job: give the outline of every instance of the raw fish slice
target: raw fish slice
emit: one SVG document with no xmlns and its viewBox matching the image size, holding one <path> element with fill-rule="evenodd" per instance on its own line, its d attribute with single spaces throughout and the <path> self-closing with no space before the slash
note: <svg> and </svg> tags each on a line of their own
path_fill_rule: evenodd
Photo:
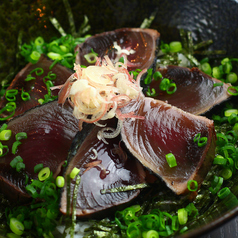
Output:
<svg viewBox="0 0 238 238">
<path fill-rule="evenodd" d="M 40 104 L 38 101 L 40 99 L 44 99 L 44 95 L 48 93 L 46 85 L 43 80 L 44 77 L 47 76 L 50 71 L 55 74 L 56 74 L 56 78 L 52 81 L 54 85 L 60 85 L 64 83 L 68 77 L 72 74 L 71 70 L 57 63 L 51 70 L 50 67 L 52 65 L 53 61 L 47 58 L 46 56 L 42 55 L 38 62 L 36 64 L 28 63 L 15 77 L 11 83 L 7 90 L 13 89 L 17 89 L 18 93 L 16 96 L 16 108 L 15 112 L 14 117 L 22 113 L 27 110 Z M 39 70 L 31 73 L 31 76 L 35 78 L 29 81 L 25 81 L 30 72 L 38 68 L 42 68 L 44 72 L 40 75 L 36 75 L 41 72 Z M 30 100 L 24 101 L 21 98 L 21 94 L 22 90 L 30 94 Z M 0 108 L 3 108 L 8 102 L 4 96 L 1 100 L 0 104 Z M 5 117 L 11 113 L 4 111 L 0 116 L 1 117 Z M 58 95 L 59 90 L 52 90 L 53 97 Z M 47 77 L 45 80 L 48 81 Z"/>
<path fill-rule="evenodd" d="M 223 101 L 228 99 L 231 95 L 227 91 L 228 87 L 232 85 L 224 83 L 222 86 L 214 86 L 215 83 L 221 83 L 221 81 L 210 76 L 204 73 L 197 68 L 193 68 L 191 69 L 183 67 L 175 66 L 169 66 L 165 68 L 158 69 L 160 70 L 164 78 L 168 78 L 177 85 L 177 91 L 172 94 L 168 94 L 164 91 L 160 91 L 159 86 L 161 80 L 157 81 L 153 81 L 151 84 L 151 88 L 155 88 L 158 95 L 153 98 L 155 98 L 164 101 L 185 111 L 198 115 L 204 113 L 210 109 L 215 105 L 220 103 Z"/>
<path fill-rule="evenodd" d="M 123 49 L 131 49 L 136 52 L 127 56 L 128 62 L 128 70 L 142 69 L 149 68 L 156 63 L 156 57 L 157 47 L 159 42 L 159 38 L 160 34 L 155 30 L 151 29 L 131 28 L 123 28 L 121 29 L 117 29 L 114 31 L 105 32 L 100 34 L 97 34 L 89 38 L 83 43 L 76 47 L 75 51 L 79 52 L 76 57 L 76 63 L 88 66 L 90 65 L 84 57 L 84 55 L 92 52 L 92 50 L 98 54 L 98 57 L 104 57 L 104 55 L 108 55 L 110 59 L 114 59 L 118 56 L 114 46 L 114 42 Z"/>
<path fill-rule="evenodd" d="M 29 183 L 31 179 L 38 179 L 37 173 L 34 173 L 34 166 L 43 162 L 44 167 L 49 167 L 55 176 L 61 172 L 61 166 L 67 158 L 68 151 L 72 141 L 78 130 L 78 121 L 72 114 L 72 110 L 66 103 L 64 108 L 58 105 L 57 100 L 29 110 L 23 114 L 9 121 L 7 129 L 12 130 L 12 135 L 9 141 L 3 142 L 1 144 L 8 145 L 9 151 L 6 155 L 0 158 L 0 191 L 6 195 L 10 200 L 17 201 L 17 197 L 20 202 L 25 202 L 30 197 L 25 190 L 26 182 L 26 174 L 29 178 Z M 20 172 L 16 172 L 16 169 L 11 167 L 10 162 L 17 156 L 21 156 L 26 167 L 25 169 Z M 27 132 L 27 139 L 20 140 L 22 144 L 19 145 L 15 154 L 11 152 L 12 145 L 16 140 L 15 135 L 20 132 Z"/>
<path fill-rule="evenodd" d="M 137 119 L 133 120 L 128 118 L 125 119 L 121 130 L 122 139 L 126 146 L 133 155 L 146 167 L 162 178 L 169 188 L 177 194 L 182 194 L 187 192 L 187 182 L 190 180 L 196 180 L 200 185 L 209 170 L 215 155 L 215 134 L 213 122 L 207 118 L 187 113 L 177 108 L 158 100 L 150 98 L 143 98 L 138 101 L 132 101 L 129 105 L 122 109 L 122 113 L 127 113 L 132 111 L 137 115 L 144 116 L 145 120 Z M 193 140 L 198 133 L 203 137 L 207 137 L 207 144 L 199 148 L 197 143 Z M 166 154 L 172 153 L 175 157 L 177 162 L 177 166 L 170 168 L 166 159 Z"/>
<path fill-rule="evenodd" d="M 81 179 L 77 196 L 76 209 L 76 213 L 78 217 L 98 216 L 100 214 L 105 216 L 105 212 L 111 211 L 120 205 L 130 202 L 133 199 L 140 193 L 139 189 L 131 191 L 102 194 L 100 190 L 115 188 L 123 186 L 139 184 L 144 182 L 145 172 L 141 164 L 133 158 L 127 156 L 127 155 L 120 146 L 120 138 L 119 136 L 113 139 L 108 140 L 108 144 L 103 143 L 105 142 L 97 140 L 97 134 L 101 127 L 95 127 L 81 144 L 82 138 L 81 132 L 78 133 L 73 142 L 74 146 L 70 149 L 73 151 L 73 156 L 68 164 L 65 177 L 67 177 L 74 167 L 80 168 L 80 173 Z M 67 191 L 65 185 L 61 199 L 61 212 L 65 214 L 67 211 L 66 207 L 67 207 L 66 197 Z M 70 194 L 71 200 L 73 195 L 75 187 L 75 179 L 70 181 Z M 115 122 L 111 127 L 116 126 Z"/>
</svg>

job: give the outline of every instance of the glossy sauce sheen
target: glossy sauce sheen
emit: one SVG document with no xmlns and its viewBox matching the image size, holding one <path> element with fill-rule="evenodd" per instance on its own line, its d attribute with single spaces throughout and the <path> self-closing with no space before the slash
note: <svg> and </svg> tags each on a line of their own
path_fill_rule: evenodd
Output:
<svg viewBox="0 0 238 238">
<path fill-rule="evenodd" d="M 123 141 L 129 150 L 141 163 L 163 179 L 169 188 L 178 194 L 181 194 L 187 191 L 187 180 L 194 179 L 201 183 L 209 169 L 215 154 L 215 135 L 213 122 L 207 118 L 193 115 L 185 112 L 161 101 L 148 98 L 143 98 L 138 101 L 133 101 L 121 111 L 125 113 L 132 111 L 137 115 L 144 116 L 145 120 L 139 119 L 125 119 L 121 132 Z M 201 133 L 201 137 L 208 137 L 207 145 L 200 147 L 193 141 L 197 133 Z M 177 162 L 177 167 L 170 168 L 165 157 L 169 153 L 173 153 Z"/>
<path fill-rule="evenodd" d="M 29 175 L 29 183 L 31 179 L 38 179 L 37 173 L 34 173 L 34 166 L 40 163 L 43 163 L 44 167 L 49 167 L 55 176 L 61 172 L 61 167 L 66 159 L 72 141 L 78 130 L 78 120 L 72 116 L 72 110 L 66 103 L 63 109 L 56 101 L 44 105 L 33 108 L 20 116 L 15 118 L 8 123 L 8 129 L 12 130 L 12 135 L 9 141 L 1 143 L 9 145 L 9 152 L 0 159 L 0 190 L 10 198 L 8 199 L 13 199 L 17 201 L 15 196 L 12 196 L 12 193 L 16 193 L 20 200 L 24 202 L 24 198 L 30 197 L 25 190 L 26 183 L 25 185 L 26 178 L 25 174 Z M 22 172 L 16 172 L 16 170 L 10 166 L 10 162 L 18 155 L 21 156 L 26 167 Z M 28 137 L 21 140 L 22 144 L 18 146 L 16 154 L 12 154 L 11 149 L 12 145 L 15 140 L 15 135 L 20 132 L 26 132 Z"/>
<path fill-rule="evenodd" d="M 155 30 L 151 29 L 131 28 L 124 28 L 120 29 L 116 29 L 115 31 L 111 31 L 98 34 L 89 38 L 83 43 L 79 45 L 75 50 L 79 52 L 76 58 L 76 63 L 88 66 L 89 64 L 84 57 L 85 54 L 91 53 L 91 48 L 97 53 L 99 57 L 103 57 L 104 55 L 108 55 L 110 59 L 116 59 L 116 52 L 113 48 L 113 43 L 116 42 L 123 49 L 128 47 L 136 51 L 128 56 L 128 61 L 136 65 L 132 66 L 128 65 L 128 70 L 143 69 L 151 67 L 151 66 L 156 58 L 157 47 L 159 39 L 160 34 Z"/>
<path fill-rule="evenodd" d="M 140 193 L 140 189 L 126 192 L 119 192 L 107 194 L 101 194 L 101 189 L 109 189 L 124 186 L 138 184 L 144 182 L 145 173 L 141 164 L 137 162 L 134 158 L 130 158 L 122 148 L 120 148 L 120 137 L 112 139 L 107 139 L 109 144 L 105 144 L 104 142 L 97 139 L 97 133 L 101 128 L 96 126 L 89 134 L 83 142 L 71 160 L 67 168 L 66 175 L 70 173 L 73 168 L 76 167 L 80 169 L 80 173 L 81 179 L 79 187 L 79 191 L 77 196 L 76 213 L 78 217 L 97 215 L 100 211 L 104 211 L 106 210 L 128 202 L 135 198 Z M 66 213 L 66 188 L 65 186 L 61 200 L 61 207 L 60 209 L 62 213 Z M 75 180 L 72 180 L 70 184 L 71 198 L 75 188 Z M 92 159 L 95 155 L 93 149 L 97 150 L 97 159 Z M 95 163 L 98 165 L 90 167 L 89 163 Z M 80 131 L 76 137 L 80 138 Z M 116 125 L 114 122 L 114 128 Z"/>
<path fill-rule="evenodd" d="M 176 84 L 177 88 L 176 92 L 172 94 L 169 94 L 164 91 L 160 91 L 159 87 L 161 80 L 155 81 L 152 82 L 150 87 L 155 89 L 158 94 L 155 98 L 166 102 L 183 110 L 197 115 L 203 113 L 207 111 L 215 105 L 218 104 L 227 99 L 231 96 L 227 91 L 228 87 L 232 85 L 224 83 L 223 82 L 223 86 L 212 86 L 216 83 L 221 83 L 221 81 L 211 77 L 201 71 L 197 68 L 193 68 L 191 69 L 183 67 L 175 66 L 168 66 L 165 68 L 158 69 L 162 74 L 164 78 L 168 78 Z"/>
</svg>

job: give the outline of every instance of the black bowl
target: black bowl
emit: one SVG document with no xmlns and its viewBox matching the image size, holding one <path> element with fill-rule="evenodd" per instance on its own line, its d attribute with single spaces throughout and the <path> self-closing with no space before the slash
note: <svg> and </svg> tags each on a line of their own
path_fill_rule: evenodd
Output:
<svg viewBox="0 0 238 238">
<path fill-rule="evenodd" d="M 145 18 L 149 18 L 152 14 L 156 14 L 151 26 L 151 28 L 157 29 L 161 34 L 161 38 L 165 41 L 180 40 L 179 29 L 191 31 L 194 42 L 198 42 L 211 39 L 213 40 L 213 44 L 208 48 L 211 50 L 226 50 L 225 54 L 222 56 L 237 57 L 238 47 L 237 41 L 238 37 L 238 2 L 235 0 L 162 0 L 152 0 L 148 1 L 140 0 L 122 0 L 118 1 L 112 0 L 86 0 L 82 1 L 74 0 L 69 0 L 76 26 L 76 31 L 78 31 L 85 15 L 88 17 L 91 28 L 88 33 L 93 34 L 125 27 L 139 27 Z M 49 17 L 55 17 L 60 23 L 66 32 L 70 34 L 70 23 L 62 0 L 49 1 L 45 0 L 33 1 L 29 0 L 15 1 L 4 0 L 0 5 L 1 18 L 0 21 L 0 44 L 1 48 L 0 53 L 0 68 L 1 76 L 6 76 L 11 72 L 16 73 L 23 65 L 16 53 L 19 39 L 28 43 L 40 35 L 47 40 L 54 36 L 60 36 L 58 31 L 51 24 Z M 208 215 L 198 220 L 190 226 L 191 230 L 180 237 L 196 237 L 215 227 L 219 226 L 238 214 L 238 206 L 227 207 L 222 201 L 217 201 L 211 205 Z M 238 197 L 238 188 L 235 183 L 238 179 L 237 173 L 233 178 L 232 192 Z M 237 104 L 236 99 L 232 101 Z M 221 106 L 216 110 L 222 109 Z"/>
</svg>

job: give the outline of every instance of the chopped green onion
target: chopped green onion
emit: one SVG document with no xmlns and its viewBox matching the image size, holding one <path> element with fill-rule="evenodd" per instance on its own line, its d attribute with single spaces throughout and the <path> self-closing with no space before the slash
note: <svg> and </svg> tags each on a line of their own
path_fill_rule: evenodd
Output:
<svg viewBox="0 0 238 238">
<path fill-rule="evenodd" d="M 126 232 L 128 238 L 136 238 L 141 236 L 141 234 L 140 227 L 142 226 L 141 221 L 136 221 L 134 222 L 129 224 Z"/>
<path fill-rule="evenodd" d="M 175 156 L 171 153 L 167 154 L 166 155 L 166 159 L 170 168 L 177 166 L 177 162 Z"/>
<path fill-rule="evenodd" d="M 9 149 L 7 145 L 2 145 L 1 141 L 0 144 L 0 157 L 2 157 L 6 155 L 9 151 Z M 5 154 L 4 152 L 5 150 Z"/>
<path fill-rule="evenodd" d="M 232 176 L 232 170 L 228 168 L 224 168 L 221 172 L 221 176 L 225 179 L 223 180 L 227 180 L 230 179 Z"/>
<path fill-rule="evenodd" d="M 150 84 L 152 80 L 152 73 L 153 69 L 151 68 L 149 69 L 147 69 L 147 75 L 145 79 L 144 80 L 145 85 L 146 84 Z"/>
<path fill-rule="evenodd" d="M 31 59 L 35 61 L 38 61 L 41 55 L 38 51 L 32 51 L 31 55 L 30 56 Z"/>
<path fill-rule="evenodd" d="M 0 114 L 4 112 L 5 111 L 11 112 L 13 113 L 8 116 L 1 118 L 0 117 L 0 121 L 7 120 L 13 116 L 15 114 L 16 104 L 15 102 L 8 102 L 5 107 L 0 110 Z"/>
<path fill-rule="evenodd" d="M 26 191 L 34 198 L 35 198 L 39 195 L 38 194 L 35 188 L 31 185 L 27 185 L 26 187 Z"/>
<path fill-rule="evenodd" d="M 50 52 L 46 55 L 53 60 L 62 60 L 63 59 L 62 55 L 58 54 L 59 53 Z"/>
<path fill-rule="evenodd" d="M 230 86 L 230 87 L 228 87 L 227 91 L 230 95 L 237 96 L 238 95 L 238 87 L 235 87 L 235 86 Z M 231 90 L 234 90 L 234 91 Z M 234 91 L 235 91 L 235 92 Z"/>
<path fill-rule="evenodd" d="M 198 187 L 198 184 L 196 180 L 189 180 L 187 184 L 187 187 L 189 191 L 193 191 L 191 192 L 197 191 Z"/>
<path fill-rule="evenodd" d="M 208 138 L 206 137 L 201 137 L 198 142 L 198 147 L 202 147 L 207 144 L 207 142 Z"/>
<path fill-rule="evenodd" d="M 229 109 L 225 111 L 224 114 L 227 118 L 228 117 L 232 115 L 233 114 L 234 114 L 238 115 L 238 109 Z"/>
<path fill-rule="evenodd" d="M 18 162 L 16 165 L 16 171 L 19 172 L 24 169 L 25 169 L 25 164 L 21 162 Z"/>
<path fill-rule="evenodd" d="M 188 230 L 188 227 L 186 226 L 184 226 L 180 231 L 181 234 Z"/>
<path fill-rule="evenodd" d="M 227 83 L 231 83 L 232 84 L 236 83 L 238 78 L 236 73 L 232 72 L 228 74 L 227 75 L 226 77 Z"/>
<path fill-rule="evenodd" d="M 153 79 L 156 81 L 160 79 L 162 79 L 163 76 L 162 75 L 160 71 L 156 71 L 153 75 Z"/>
<path fill-rule="evenodd" d="M 75 175 L 78 175 L 80 171 L 80 169 L 79 169 L 75 167 L 74 167 L 70 174 L 70 178 L 73 179 L 77 176 Z"/>
<path fill-rule="evenodd" d="M 22 143 L 19 141 L 15 141 L 12 146 L 12 153 L 15 154 L 16 154 L 18 146 Z"/>
<path fill-rule="evenodd" d="M 169 88 L 170 82 L 171 81 L 167 78 L 163 78 L 159 86 L 160 90 L 165 91 Z"/>
<path fill-rule="evenodd" d="M 43 181 L 47 179 L 50 175 L 51 172 L 49 167 L 44 167 L 46 168 L 41 169 L 39 173 L 38 172 L 38 177 L 39 181 Z"/>
<path fill-rule="evenodd" d="M 43 45 L 44 43 L 44 39 L 41 37 L 37 37 L 35 40 L 35 44 L 38 45 Z"/>
<path fill-rule="evenodd" d="M 57 187 L 61 188 L 64 187 L 65 183 L 65 181 L 64 177 L 60 176 L 57 176 L 56 181 L 56 183 Z"/>
<path fill-rule="evenodd" d="M 7 233 L 7 238 L 21 238 L 21 236 L 19 235 L 14 234 L 16 233 Z"/>
<path fill-rule="evenodd" d="M 212 74 L 214 78 L 220 79 L 222 76 L 222 72 L 221 72 L 219 67 L 214 67 L 212 70 Z"/>
<path fill-rule="evenodd" d="M 11 102 L 16 101 L 16 95 L 18 94 L 18 90 L 16 89 L 10 89 L 6 91 L 6 95 L 5 96 L 7 100 Z"/>
<path fill-rule="evenodd" d="M 205 73 L 209 75 L 211 75 L 212 71 L 210 64 L 207 62 L 203 63 L 201 65 L 201 70 Z"/>
<path fill-rule="evenodd" d="M 58 63 L 58 60 L 57 59 L 55 60 L 54 61 L 50 66 L 49 69 L 52 70 L 54 66 Z"/>
<path fill-rule="evenodd" d="M 142 238 L 159 238 L 159 233 L 155 230 L 150 230 L 148 231 L 144 231 L 142 234 Z"/>
<path fill-rule="evenodd" d="M 62 166 L 62 167 L 66 167 L 68 163 L 68 162 L 69 161 L 65 160 L 63 165 Z"/>
<path fill-rule="evenodd" d="M 15 233 L 17 235 L 22 235 L 24 231 L 24 226 L 19 220 L 15 218 L 11 218 L 10 221 L 10 228 L 14 234 Z"/>
<path fill-rule="evenodd" d="M 210 190 L 212 194 L 216 194 L 219 190 L 221 187 L 223 183 L 223 179 L 224 178 L 220 177 L 215 176 L 214 181 L 213 180 L 211 184 L 212 186 L 213 187 L 209 187 L 209 191 Z"/>
<path fill-rule="evenodd" d="M 84 57 L 87 61 L 88 63 L 92 64 L 96 62 L 97 58 L 96 59 L 97 55 L 98 54 L 92 53 L 87 53 L 89 54 L 85 54 Z"/>
<path fill-rule="evenodd" d="M 194 138 L 194 142 L 196 143 L 197 142 L 198 147 L 202 147 L 202 146 L 206 145 L 208 139 L 206 138 L 208 137 L 201 137 L 201 133 L 197 133 Z"/>
<path fill-rule="evenodd" d="M 152 88 L 151 91 L 149 87 L 146 93 L 148 95 L 146 96 L 154 97 L 158 95 L 155 90 L 156 89 Z"/>
<path fill-rule="evenodd" d="M 182 209 L 178 209 L 177 214 L 178 212 L 178 220 L 180 225 L 185 225 L 187 223 L 188 217 L 188 213 L 186 209 L 184 208 L 180 208 Z"/>
<path fill-rule="evenodd" d="M 220 155 L 219 155 L 215 157 L 213 163 L 213 164 L 222 165 L 226 165 L 227 161 L 227 159 Z"/>
<path fill-rule="evenodd" d="M 166 90 L 167 94 L 172 94 L 176 92 L 177 88 L 176 84 L 174 83 L 170 83 L 168 88 Z"/>
<path fill-rule="evenodd" d="M 222 82 L 218 83 L 214 83 L 213 86 L 213 87 L 222 86 L 223 86 L 224 83 Z"/>
<path fill-rule="evenodd" d="M 13 168 L 16 168 L 17 163 L 22 162 L 23 162 L 23 160 L 21 156 L 17 156 L 10 162 L 10 166 Z"/>
<path fill-rule="evenodd" d="M 40 67 L 33 69 L 29 74 L 31 75 L 34 71 L 36 75 L 39 76 L 43 74 L 44 72 L 43 68 L 38 68 Z"/>
<path fill-rule="evenodd" d="M 227 187 L 225 187 L 221 189 L 218 193 L 219 194 L 217 194 L 220 199 L 223 199 L 228 196 L 231 192 L 229 188 Z"/>
<path fill-rule="evenodd" d="M 34 173 L 39 173 L 44 167 L 43 163 L 41 163 L 34 166 Z"/>
<path fill-rule="evenodd" d="M 9 140 L 11 136 L 12 132 L 11 130 L 4 130 L 0 132 L 0 140 L 5 141 Z"/>
<path fill-rule="evenodd" d="M 177 231 L 179 228 L 178 216 L 174 215 L 173 217 L 172 215 L 172 225 L 171 226 L 172 230 Z"/>
<path fill-rule="evenodd" d="M 29 93 L 28 92 L 24 92 L 23 88 L 22 87 L 21 96 L 22 100 L 25 101 L 29 101 L 30 99 L 31 98 Z"/>
<path fill-rule="evenodd" d="M 26 79 L 24 81 L 28 82 L 29 81 L 36 79 L 36 78 L 30 75 L 30 74 L 28 75 L 27 75 Z"/>
<path fill-rule="evenodd" d="M 15 137 L 17 141 L 21 140 L 22 139 L 27 139 L 27 133 L 25 132 L 20 132 L 16 134 Z"/>
<path fill-rule="evenodd" d="M 169 46 L 170 48 L 170 52 L 177 53 L 175 52 L 180 52 L 182 50 L 182 46 L 181 42 L 177 41 L 172 41 L 174 42 L 170 42 Z"/>
</svg>

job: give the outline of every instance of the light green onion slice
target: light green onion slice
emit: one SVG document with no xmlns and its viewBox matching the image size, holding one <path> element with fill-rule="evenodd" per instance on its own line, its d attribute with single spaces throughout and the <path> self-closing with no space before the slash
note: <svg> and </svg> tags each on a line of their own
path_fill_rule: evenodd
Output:
<svg viewBox="0 0 238 238">
<path fill-rule="evenodd" d="M 175 157 L 172 153 L 168 153 L 167 155 L 166 153 L 166 159 L 170 168 L 177 166 L 177 162 Z"/>
<path fill-rule="evenodd" d="M 10 221 L 10 228 L 14 234 L 15 233 L 17 235 L 22 235 L 24 231 L 24 226 L 19 220 L 15 218 L 11 218 Z"/>
<path fill-rule="evenodd" d="M 38 61 L 41 55 L 38 51 L 32 51 L 31 55 L 30 53 L 30 58 L 35 61 Z"/>
<path fill-rule="evenodd" d="M 17 163 L 22 162 L 23 162 L 23 160 L 21 156 L 17 156 L 10 162 L 10 166 L 13 168 L 16 168 Z"/>
<path fill-rule="evenodd" d="M 197 191 L 198 187 L 198 184 L 196 180 L 189 180 L 187 184 L 187 187 L 189 191 L 193 191 L 191 192 Z"/>
<path fill-rule="evenodd" d="M 9 140 L 12 134 L 11 130 L 4 130 L 0 132 L 0 140 L 5 141 Z"/>
<path fill-rule="evenodd" d="M 229 109 L 225 111 L 224 114 L 227 118 L 228 117 L 232 115 L 233 114 L 234 114 L 238 115 L 238 109 Z"/>
<path fill-rule="evenodd" d="M 74 167 L 70 174 L 70 178 L 73 179 L 77 176 L 75 175 L 78 175 L 80 171 L 80 169 L 79 169 L 75 167 Z"/>
<path fill-rule="evenodd" d="M 22 143 L 19 141 L 15 141 L 12 146 L 12 153 L 15 154 L 16 154 L 18 146 Z"/>
<path fill-rule="evenodd" d="M 84 56 L 84 57 L 87 61 L 88 63 L 92 64 L 96 62 L 97 58 L 96 59 L 97 55 L 94 53 L 89 53 L 85 55 Z"/>
<path fill-rule="evenodd" d="M 220 199 L 223 199 L 228 196 L 231 192 L 229 188 L 227 187 L 225 187 L 221 189 L 218 193 L 219 194 L 217 194 Z"/>
<path fill-rule="evenodd" d="M 47 179 L 50 175 L 50 168 L 48 167 L 44 167 L 46 168 L 41 169 L 39 173 L 38 172 L 38 177 L 39 181 L 43 181 Z"/>
<path fill-rule="evenodd" d="M 61 188 L 64 187 L 65 183 L 65 181 L 64 177 L 60 176 L 57 176 L 56 181 L 56 183 L 57 187 Z"/>
<path fill-rule="evenodd" d="M 150 231 L 145 231 L 142 233 L 142 237 L 145 238 L 159 238 L 159 233 L 155 230 L 148 230 Z"/>
<path fill-rule="evenodd" d="M 170 47 L 170 51 L 174 53 L 178 52 L 182 50 L 182 46 L 181 42 L 177 41 L 172 41 L 174 42 L 170 42 L 169 47 Z"/>
<path fill-rule="evenodd" d="M 178 209 L 177 214 L 178 212 L 178 220 L 180 225 L 185 225 L 187 222 L 188 218 L 188 214 L 186 209 L 184 208 L 180 208 L 182 209 Z"/>
<path fill-rule="evenodd" d="M 24 169 L 25 169 L 25 164 L 22 162 L 18 162 L 16 165 L 16 171 L 19 172 Z"/>
<path fill-rule="evenodd" d="M 20 132 L 16 134 L 15 137 L 17 141 L 21 140 L 22 139 L 27 139 L 27 133 L 25 132 Z"/>
</svg>

